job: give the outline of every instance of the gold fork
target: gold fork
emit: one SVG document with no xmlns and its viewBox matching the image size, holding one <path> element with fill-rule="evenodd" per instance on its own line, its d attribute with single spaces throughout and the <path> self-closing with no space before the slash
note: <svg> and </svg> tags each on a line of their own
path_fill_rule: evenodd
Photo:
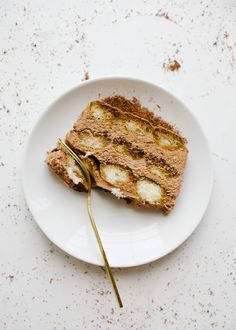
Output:
<svg viewBox="0 0 236 330">
<path fill-rule="evenodd" d="M 62 145 L 68 154 L 77 162 L 81 169 L 88 186 L 87 205 L 87 209 L 90 221 L 91 224 L 98 243 L 99 248 L 103 258 L 108 276 L 110 280 L 116 296 L 119 306 L 119 307 L 123 307 L 123 305 L 117 286 L 110 267 L 101 239 L 94 219 L 92 214 L 91 205 L 91 175 L 89 170 L 80 157 L 76 154 L 74 152 L 65 142 L 60 139 L 59 140 L 59 141 Z"/>
</svg>

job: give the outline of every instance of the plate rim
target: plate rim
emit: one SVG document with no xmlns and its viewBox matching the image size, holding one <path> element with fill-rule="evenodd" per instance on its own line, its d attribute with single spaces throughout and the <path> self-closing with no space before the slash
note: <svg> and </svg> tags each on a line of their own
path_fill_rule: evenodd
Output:
<svg viewBox="0 0 236 330">
<path fill-rule="evenodd" d="M 98 266 L 103 266 L 99 261 L 91 261 L 85 256 L 80 258 L 70 251 L 69 251 L 63 246 L 55 242 L 44 230 L 41 225 L 36 219 L 37 217 L 34 212 L 26 192 L 26 179 L 24 173 L 27 152 L 30 146 L 30 142 L 36 128 L 50 109 L 58 102 L 70 93 L 72 93 L 83 86 L 104 81 L 115 80 L 121 81 L 126 80 L 130 82 L 142 83 L 158 89 L 177 101 L 193 118 L 204 139 L 205 145 L 209 159 L 209 170 L 210 174 L 209 181 L 209 189 L 207 197 L 205 201 L 204 207 L 202 207 L 202 213 L 190 232 L 187 237 L 173 245 L 170 251 L 166 253 L 164 251 L 158 258 L 146 258 L 145 261 L 130 263 L 121 265 L 119 264 L 112 264 L 111 268 L 126 268 L 139 266 L 147 264 L 151 262 L 156 261 L 170 254 L 183 244 L 194 232 L 202 220 L 207 210 L 212 192 L 213 186 L 213 163 L 208 140 L 202 127 L 198 119 L 188 106 L 174 94 L 164 87 L 155 83 L 154 82 L 139 78 L 127 76 L 121 76 L 108 76 L 100 77 L 81 82 L 67 89 L 62 93 L 55 97 L 55 98 L 39 115 L 35 120 L 35 123 L 31 126 L 29 135 L 25 143 L 24 149 L 22 153 L 21 170 L 21 183 L 25 199 L 28 207 L 36 224 L 47 238 L 56 246 L 61 250 L 75 258 L 84 262 Z"/>
</svg>

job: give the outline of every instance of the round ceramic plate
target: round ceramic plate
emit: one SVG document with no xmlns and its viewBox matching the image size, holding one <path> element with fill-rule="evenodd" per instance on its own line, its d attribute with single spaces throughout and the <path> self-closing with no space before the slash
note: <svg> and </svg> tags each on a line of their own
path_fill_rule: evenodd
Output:
<svg viewBox="0 0 236 330">
<path fill-rule="evenodd" d="M 116 94 L 122 95 L 128 98 L 137 97 L 143 105 L 178 127 L 183 136 L 187 138 L 188 142 L 189 153 L 181 191 L 174 209 L 169 215 L 165 216 L 160 212 L 143 208 L 131 208 L 122 200 L 118 200 L 113 195 L 94 188 L 92 195 L 92 207 L 96 222 L 111 266 L 116 267 L 125 267 L 139 265 L 155 260 L 171 252 L 187 239 L 199 223 L 206 209 L 210 196 L 212 184 L 212 169 L 209 151 L 206 139 L 201 128 L 195 118 L 185 105 L 168 92 L 153 84 L 141 80 L 126 78 L 103 78 L 86 82 L 71 90 L 59 98 L 45 111 L 36 124 L 30 136 L 26 149 L 23 165 L 23 186 L 28 205 L 38 225 L 51 241 L 69 254 L 77 258 L 96 265 L 104 265 L 87 215 L 86 204 L 86 193 L 75 192 L 62 183 L 47 167 L 45 163 L 46 152 L 54 148 L 59 137 L 63 138 L 81 112 L 91 100 L 97 99 Z M 160 111 L 156 105 L 160 105 Z"/>
</svg>

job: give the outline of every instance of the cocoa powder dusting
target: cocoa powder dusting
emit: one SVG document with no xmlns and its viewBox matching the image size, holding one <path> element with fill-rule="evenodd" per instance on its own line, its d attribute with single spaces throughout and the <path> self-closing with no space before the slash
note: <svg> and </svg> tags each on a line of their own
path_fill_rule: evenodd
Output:
<svg viewBox="0 0 236 330">
<path fill-rule="evenodd" d="M 131 100 L 119 95 L 113 95 L 115 96 L 108 97 L 102 100 L 104 102 L 110 105 L 111 106 L 116 107 L 123 110 L 123 111 L 132 113 L 139 116 L 140 117 L 147 120 L 151 123 L 158 126 L 161 126 L 169 130 L 171 130 L 175 132 L 175 133 L 179 135 L 179 133 L 177 129 L 172 125 L 171 124 L 166 122 L 160 117 L 151 112 L 148 108 L 142 106 L 139 100 L 135 97 L 134 96 Z"/>
</svg>

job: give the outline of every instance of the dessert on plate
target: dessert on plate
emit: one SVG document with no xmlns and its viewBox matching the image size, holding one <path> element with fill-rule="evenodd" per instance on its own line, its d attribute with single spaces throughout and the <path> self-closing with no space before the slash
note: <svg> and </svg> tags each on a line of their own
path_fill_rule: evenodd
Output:
<svg viewBox="0 0 236 330">
<path fill-rule="evenodd" d="M 65 141 L 74 152 L 79 155 L 91 173 L 93 187 L 98 187 L 112 193 L 118 198 L 122 198 L 132 205 L 143 206 L 161 209 L 165 213 L 170 212 L 173 208 L 180 190 L 188 152 L 185 139 L 181 135 L 176 128 L 140 105 L 137 99 L 129 100 L 121 96 L 113 96 L 104 99 L 90 102 L 65 137 Z M 66 153 L 59 142 L 55 149 L 47 153 L 46 163 L 67 185 L 78 191 L 87 191 L 87 183 L 79 166 L 70 155 Z"/>
</svg>

